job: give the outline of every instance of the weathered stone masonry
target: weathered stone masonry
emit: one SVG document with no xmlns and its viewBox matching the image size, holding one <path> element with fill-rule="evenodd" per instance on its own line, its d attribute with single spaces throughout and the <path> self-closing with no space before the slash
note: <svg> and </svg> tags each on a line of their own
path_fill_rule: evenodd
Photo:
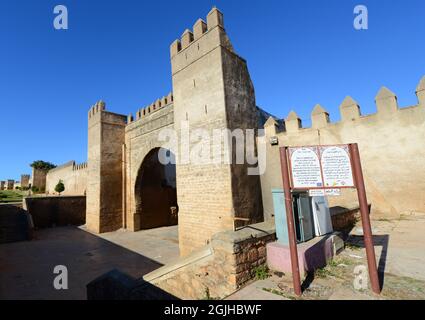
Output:
<svg viewBox="0 0 425 320">
<path fill-rule="evenodd" d="M 179 132 L 182 121 L 188 121 L 190 130 L 201 128 L 209 130 L 217 129 L 258 128 L 258 123 L 253 86 L 244 60 L 235 54 L 224 30 L 223 14 L 215 8 L 208 14 L 206 23 L 200 19 L 195 24 L 193 33 L 187 29 L 180 40 L 176 40 L 171 46 L 171 56 L 173 92 L 147 107 L 136 112 L 136 117 L 113 114 L 105 110 L 105 104 L 101 101 L 91 108 L 89 115 L 88 177 L 87 192 L 87 225 L 90 230 L 100 232 L 115 230 L 123 226 L 134 231 L 139 230 L 143 212 L 138 211 L 136 185 L 142 161 L 151 150 L 162 146 L 164 142 L 158 140 L 158 131 L 164 128 L 174 128 Z M 192 165 L 178 164 L 176 170 L 177 191 L 179 211 L 179 237 L 181 254 L 185 255 L 198 248 L 208 244 L 213 234 L 225 230 L 232 230 L 238 225 L 262 221 L 261 195 L 259 177 L 246 175 L 247 166 L 223 164 L 196 166 Z M 219 146 L 222 150 L 226 147 L 223 140 Z M 246 218 L 242 222 L 236 218 Z"/>
<path fill-rule="evenodd" d="M 360 151 L 368 199 L 374 216 L 398 217 L 402 213 L 425 212 L 425 76 L 417 86 L 416 93 L 419 101 L 418 105 L 404 108 L 399 108 L 396 95 L 388 89 L 384 87 L 380 89 L 376 97 L 377 113 L 369 115 L 362 115 L 358 103 L 350 97 L 346 97 L 340 106 L 341 121 L 336 123 L 330 123 L 329 115 L 323 107 L 317 104 L 311 114 L 312 124 L 311 128 L 303 128 L 300 120 L 295 112 L 291 112 L 284 123 L 285 130 L 279 131 L 275 119 L 269 119 L 265 125 L 266 137 L 267 142 L 271 137 L 278 137 L 279 147 L 267 144 L 267 159 L 266 172 L 261 178 L 265 216 L 270 217 L 273 213 L 273 206 L 270 190 L 277 188 L 282 188 L 282 181 L 280 176 L 275 174 L 280 170 L 279 146 L 289 146 L 312 145 L 320 144 L 325 145 L 353 143 L 358 143 Z M 329 197 L 330 204 L 351 208 L 357 205 L 357 199 L 356 190 L 342 190 L 342 197 Z"/>
<path fill-rule="evenodd" d="M 56 194 L 55 188 L 57 184 L 60 180 L 64 183 L 65 190 L 61 195 L 85 195 L 86 191 L 87 183 L 87 163 L 76 164 L 75 161 L 71 161 L 63 165 L 50 170 L 47 174 L 46 179 L 46 194 Z"/>
<path fill-rule="evenodd" d="M 296 145 L 359 143 L 369 200 L 374 214 L 396 215 L 406 211 L 425 212 L 425 203 L 423 195 L 425 188 L 425 144 L 425 77 L 416 88 L 419 105 L 407 108 L 398 108 L 396 96 L 386 88 L 381 89 L 376 98 L 377 114 L 362 116 L 358 104 L 351 98 L 346 98 L 340 107 L 342 121 L 330 124 L 328 114 L 322 107 L 316 106 L 312 112 L 312 128 L 302 128 L 301 121 L 294 111 L 283 122 L 272 117 L 265 123 L 267 160 L 266 172 L 260 177 L 247 175 L 247 165 L 212 164 L 198 165 L 178 163 L 176 167 L 176 176 L 180 251 L 183 256 L 210 243 L 215 234 L 232 230 L 244 224 L 252 224 L 265 220 L 273 220 L 272 189 L 281 187 L 278 147 L 270 145 L 269 138 L 278 137 L 279 146 Z M 260 114 L 256 105 L 254 89 L 245 60 L 236 54 L 225 31 L 222 13 L 215 8 L 210 11 L 205 22 L 201 19 L 196 22 L 192 31 L 186 30 L 180 39 L 173 42 L 170 48 L 173 92 L 136 112 L 135 117 L 115 114 L 105 110 L 105 103 L 100 101 L 89 110 L 88 121 L 87 210 L 87 227 L 93 232 L 108 232 L 122 227 L 135 231 L 140 230 L 144 217 L 137 184 L 143 179 L 142 166 L 148 155 L 165 143 L 159 140 L 158 132 L 166 128 L 175 129 L 179 134 L 183 124 L 187 123 L 191 132 L 199 128 L 205 129 L 211 134 L 214 129 L 254 129 L 259 127 L 259 115 L 263 118 L 265 113 Z M 351 208 L 356 199 L 353 191 L 344 191 L 343 196 L 332 200 L 332 204 Z M 218 148 L 224 153 L 226 144 L 222 141 L 211 148 Z M 191 140 L 189 148 L 196 144 Z"/>
</svg>

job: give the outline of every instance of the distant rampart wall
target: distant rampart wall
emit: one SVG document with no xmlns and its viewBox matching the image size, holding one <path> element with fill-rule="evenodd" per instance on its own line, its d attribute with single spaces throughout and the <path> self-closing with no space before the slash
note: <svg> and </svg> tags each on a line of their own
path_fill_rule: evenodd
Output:
<svg viewBox="0 0 425 320">
<path fill-rule="evenodd" d="M 261 178 L 265 216 L 271 218 L 273 212 L 272 189 L 282 187 L 279 152 L 279 147 L 284 146 L 323 145 L 358 143 L 363 169 L 368 199 L 372 206 L 372 215 L 396 216 L 402 213 L 425 212 L 425 76 L 419 84 L 416 91 L 419 105 L 403 108 L 399 108 L 396 95 L 383 86 L 376 97 L 377 113 L 369 115 L 361 115 L 359 104 L 350 97 L 345 98 L 340 107 L 341 121 L 336 123 L 330 123 L 328 113 L 320 105 L 316 105 L 311 115 L 313 125 L 309 128 L 303 128 L 300 120 L 295 112 L 291 112 L 287 118 L 282 132 L 278 131 L 277 124 L 272 117 L 266 122 L 265 127 L 267 143 L 267 161 L 266 172 Z M 345 190 L 340 197 L 330 197 L 330 205 L 338 205 L 350 208 L 357 202 L 357 196 L 355 190 Z M 271 146 L 270 137 L 278 137 L 279 146 Z"/>
<path fill-rule="evenodd" d="M 86 191 L 87 183 L 87 163 L 77 164 L 73 161 L 72 161 L 51 170 L 47 173 L 46 182 L 46 193 L 51 194 L 57 194 L 55 187 L 61 179 L 65 186 L 65 191 L 61 194 L 66 195 L 84 195 Z"/>
</svg>

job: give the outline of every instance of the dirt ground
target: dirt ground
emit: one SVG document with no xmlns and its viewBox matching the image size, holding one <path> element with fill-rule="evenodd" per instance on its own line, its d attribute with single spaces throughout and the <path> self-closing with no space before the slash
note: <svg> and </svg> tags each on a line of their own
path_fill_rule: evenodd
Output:
<svg viewBox="0 0 425 320">
<path fill-rule="evenodd" d="M 270 278 L 255 281 L 230 297 L 230 299 L 246 299 L 250 297 L 270 299 L 270 294 L 283 300 L 289 299 L 308 300 L 373 300 L 377 299 L 388 300 L 425 300 L 425 215 L 408 215 L 396 220 L 388 220 L 384 219 L 372 221 L 376 259 L 378 267 L 382 291 L 380 295 L 375 295 L 370 289 L 366 271 L 367 263 L 363 240 L 361 224 L 357 224 L 350 233 L 346 243 L 346 249 L 335 258 L 326 268 L 320 269 L 306 278 L 303 284 L 303 297 L 294 296 L 292 288 L 292 278 L 287 275 L 270 272 Z M 358 275 L 363 271 L 366 276 L 366 286 L 362 286 Z"/>
</svg>

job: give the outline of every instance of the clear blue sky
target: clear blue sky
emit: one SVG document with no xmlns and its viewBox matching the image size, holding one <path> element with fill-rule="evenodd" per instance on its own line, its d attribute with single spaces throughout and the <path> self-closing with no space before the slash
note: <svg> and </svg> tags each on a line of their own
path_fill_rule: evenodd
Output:
<svg viewBox="0 0 425 320">
<path fill-rule="evenodd" d="M 425 72 L 425 0 L 390 0 L 359 1 L 343 0 L 293 0 L 259 1 L 243 0 L 188 1 L 72 0 L 40 1 L 25 0 L 0 0 L 0 120 L 1 126 L 0 179 L 19 178 L 21 173 L 30 173 L 29 163 L 38 159 L 60 164 L 70 160 L 85 161 L 87 150 L 87 112 L 91 104 L 100 99 L 106 100 L 108 110 L 125 114 L 132 113 L 171 91 L 169 45 L 200 17 L 204 18 L 214 4 L 224 12 L 226 29 L 237 52 L 247 60 L 256 91 L 257 104 L 277 116 L 284 117 L 293 109 L 309 124 L 309 115 L 316 102 L 321 104 L 330 112 L 333 122 L 339 119 L 338 106 L 346 95 L 350 95 L 360 103 L 364 114 L 375 112 L 374 98 L 380 86 L 386 85 L 396 93 L 402 106 L 416 104 L 415 87 Z M 358 4 L 366 4 L 369 10 L 369 30 L 357 32 L 353 27 L 353 8 Z M 59 32 L 53 28 L 53 7 L 59 4 L 65 4 L 69 11 L 69 30 Z"/>
</svg>

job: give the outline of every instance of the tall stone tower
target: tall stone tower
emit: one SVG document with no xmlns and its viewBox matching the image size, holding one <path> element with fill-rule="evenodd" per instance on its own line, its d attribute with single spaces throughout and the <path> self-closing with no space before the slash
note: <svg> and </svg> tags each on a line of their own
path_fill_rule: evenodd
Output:
<svg viewBox="0 0 425 320">
<path fill-rule="evenodd" d="M 125 140 L 125 129 L 127 118 L 128 117 L 105 111 L 105 102 L 99 101 L 96 105 L 91 108 L 88 115 L 88 176 L 86 196 L 87 198 L 86 224 L 88 229 L 93 232 L 99 233 L 113 231 L 122 227 L 122 146 Z"/>
<path fill-rule="evenodd" d="M 235 53 L 224 28 L 223 15 L 218 9 L 214 8 L 208 14 L 206 23 L 200 18 L 193 27 L 193 32 L 186 30 L 180 40 L 176 40 L 170 47 L 171 55 L 175 129 L 180 132 L 183 126 L 189 125 L 190 132 L 194 134 L 196 129 L 207 129 L 211 138 L 215 129 L 253 129 L 258 127 L 254 90 L 245 61 Z M 226 230 L 232 230 L 238 225 L 257 222 L 262 219 L 259 176 L 248 176 L 246 160 L 243 164 L 216 163 L 211 162 L 204 164 L 183 163 L 182 159 L 187 155 L 187 146 L 180 145 L 176 172 L 179 214 L 179 235 L 180 251 L 183 256 L 208 243 L 214 233 Z M 218 144 L 211 146 L 211 154 L 216 147 L 224 152 L 229 149 L 227 144 L 222 141 Z M 189 149 L 191 150 L 199 142 L 190 140 Z M 234 152 L 235 146 L 229 146 Z"/>
<path fill-rule="evenodd" d="M 24 188 L 24 189 L 29 187 L 30 183 L 30 175 L 28 174 L 22 174 L 21 177 L 21 187 Z"/>
</svg>

